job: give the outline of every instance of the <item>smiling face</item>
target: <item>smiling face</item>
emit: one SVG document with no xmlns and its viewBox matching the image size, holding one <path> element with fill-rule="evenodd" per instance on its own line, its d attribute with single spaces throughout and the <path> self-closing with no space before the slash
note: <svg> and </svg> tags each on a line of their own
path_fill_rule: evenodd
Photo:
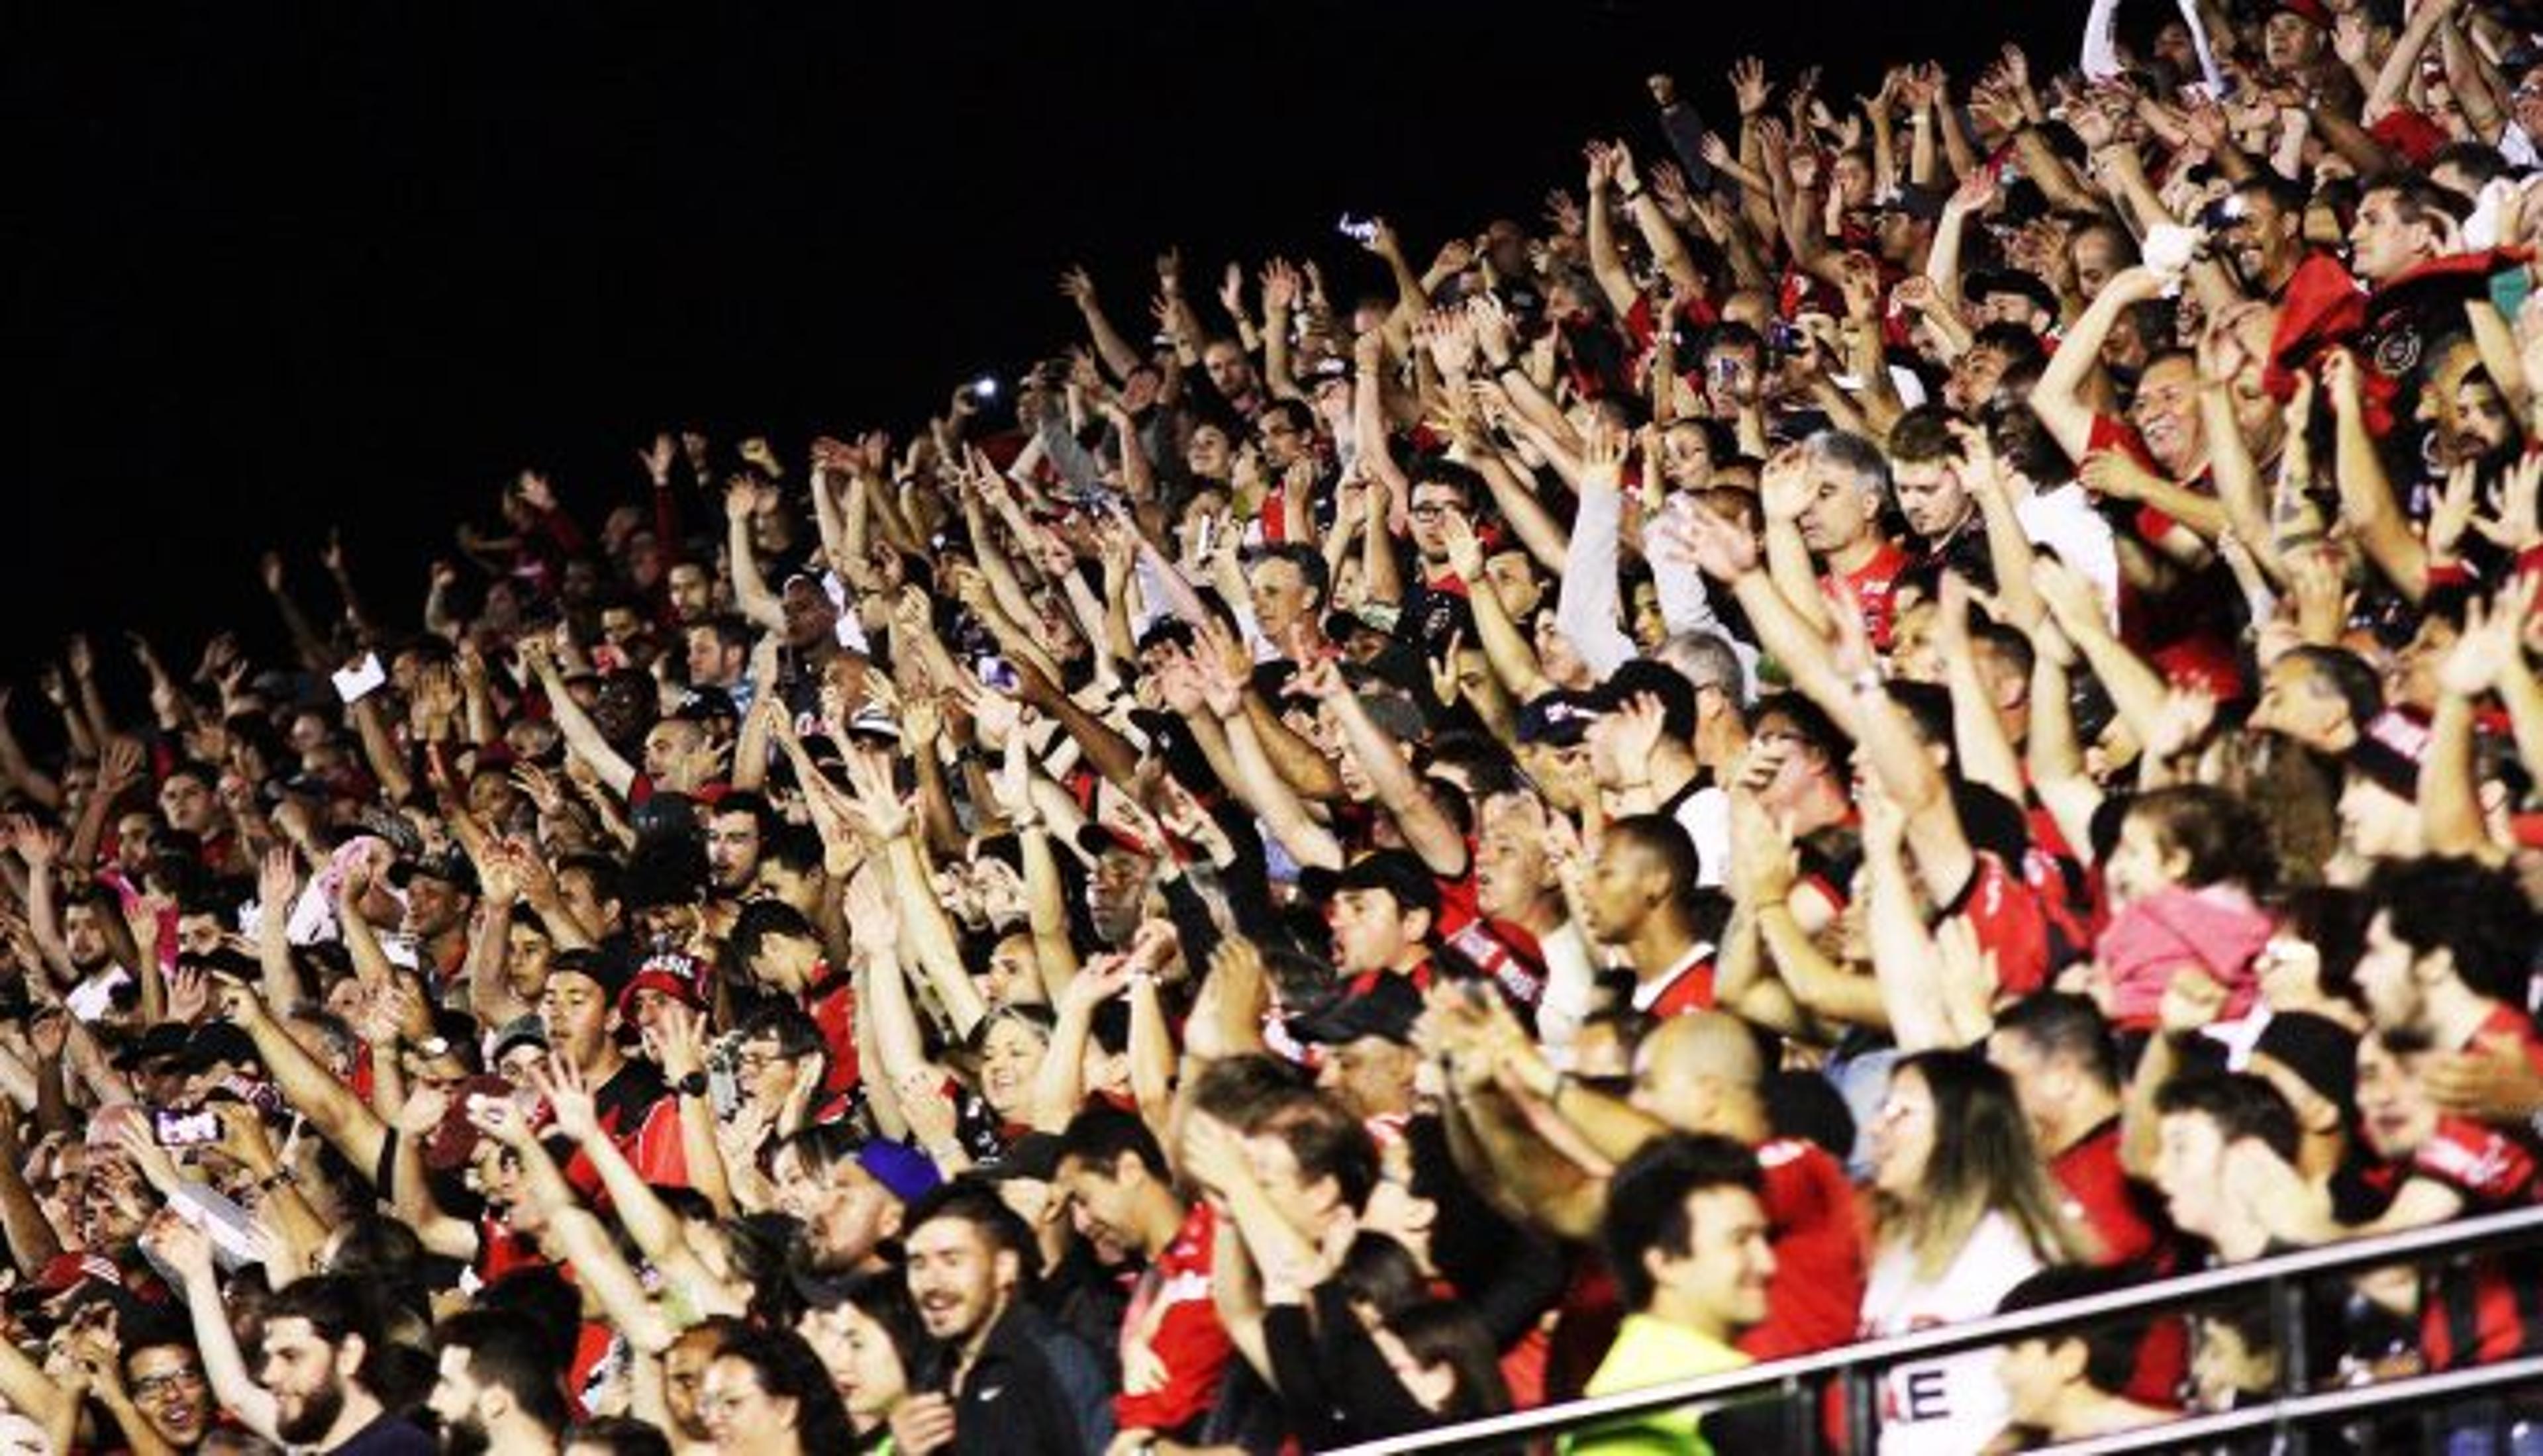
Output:
<svg viewBox="0 0 2543 1456">
<path fill-rule="evenodd" d="M 980 1065 L 980 1093 L 992 1110 L 1003 1117 L 1022 1113 L 1049 1043 L 1033 1025 L 1013 1017 L 1002 1017 L 991 1023 L 983 1038 Z"/>
<path fill-rule="evenodd" d="M 152 1430 L 171 1445 L 185 1450 L 199 1441 L 209 1422 L 208 1386 L 193 1348 L 183 1344 L 142 1345 L 125 1356 L 126 1388 Z"/>
<path fill-rule="evenodd" d="M 2190 477 L 2204 457 L 2204 440 L 2197 404 L 2199 380 L 2195 360 L 2178 354 L 2164 356 L 2147 368 L 2130 409 L 2130 418 L 2156 464 L 2176 480 Z"/>
<path fill-rule="evenodd" d="M 276 1430 L 288 1444 L 313 1445 L 329 1434 L 344 1411 L 347 1393 L 346 1382 L 359 1365 L 363 1346 L 357 1339 L 337 1344 L 320 1340 L 308 1319 L 287 1316 L 270 1322 L 265 1331 L 264 1355 L 256 1377 L 275 1398 Z"/>
<path fill-rule="evenodd" d="M 906 1244 L 906 1271 L 912 1298 L 929 1333 L 940 1340 L 960 1343 L 994 1322 L 1019 1276 L 1014 1255 L 994 1249 L 980 1229 L 965 1218 L 942 1217 L 928 1221 L 912 1232 Z"/>
</svg>

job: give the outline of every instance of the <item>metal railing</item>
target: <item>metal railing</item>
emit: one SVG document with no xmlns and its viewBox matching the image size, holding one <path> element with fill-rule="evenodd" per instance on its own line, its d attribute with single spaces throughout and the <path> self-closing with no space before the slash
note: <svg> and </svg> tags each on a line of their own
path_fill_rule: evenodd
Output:
<svg viewBox="0 0 2543 1456">
<path fill-rule="evenodd" d="M 2285 1435 L 2289 1451 L 2302 1452 L 2309 1428 L 2329 1419 L 2543 1382 L 2543 1354 L 2332 1390 L 2308 1391 L 2317 1372 L 2308 1369 L 2306 1293 L 2311 1280 L 2323 1276 L 2446 1258 L 2508 1245 L 2543 1244 L 2543 1206 L 2330 1244 L 2021 1311 L 1744 1367 L 1736 1370 L 1458 1423 L 1343 1448 L 1338 1456 L 1408 1456 L 1412 1453 L 1515 1448 L 1535 1440 L 1694 1405 L 1723 1407 L 1773 1396 L 1811 1397 L 1830 1380 L 1841 1383 L 1849 1431 L 1877 1431 L 1879 1381 L 1890 1366 L 2080 1328 L 2136 1312 L 2187 1313 L 2223 1296 L 2267 1288 L 2279 1355 L 2276 1394 L 2267 1405 L 2202 1416 L 2055 1447 L 2058 1452 L 2116 1452 L 2181 1448 L 2195 1441 L 2271 1431 Z M 1794 1426 L 1798 1449 L 1815 1449 L 1822 1435 L 1812 1400 Z"/>
</svg>

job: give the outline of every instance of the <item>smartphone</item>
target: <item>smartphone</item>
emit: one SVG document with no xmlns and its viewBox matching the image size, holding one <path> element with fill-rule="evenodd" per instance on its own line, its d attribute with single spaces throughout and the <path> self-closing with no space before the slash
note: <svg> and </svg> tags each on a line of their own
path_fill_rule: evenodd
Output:
<svg viewBox="0 0 2543 1456">
<path fill-rule="evenodd" d="M 196 1107 L 184 1109 L 163 1109 L 153 1112 L 154 1136 L 160 1147 L 185 1148 L 217 1141 L 221 1135 L 221 1125 L 217 1114 L 209 1109 Z"/>
<path fill-rule="evenodd" d="M 1012 664 L 1002 657 L 995 655 L 984 655 L 975 661 L 975 670 L 984 685 L 1002 693 L 1013 693 L 1017 688 L 1020 680 Z"/>
<path fill-rule="evenodd" d="M 1340 234 L 1365 247 L 1373 244 L 1376 234 L 1374 219 L 1356 217 L 1346 212 L 1338 220 L 1337 229 Z"/>
</svg>

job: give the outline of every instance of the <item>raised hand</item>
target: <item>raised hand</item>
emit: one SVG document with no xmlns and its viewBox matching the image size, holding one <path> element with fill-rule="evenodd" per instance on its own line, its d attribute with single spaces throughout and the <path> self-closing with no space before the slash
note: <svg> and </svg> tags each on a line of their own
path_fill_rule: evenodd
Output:
<svg viewBox="0 0 2543 1456">
<path fill-rule="evenodd" d="M 1772 91 L 1762 60 L 1750 55 L 1735 61 L 1730 69 L 1729 78 L 1739 115 L 1744 118 L 1753 116 L 1766 110 L 1771 101 Z"/>
<path fill-rule="evenodd" d="M 2476 517 L 2471 524 L 2488 540 L 2506 551 L 2520 553 L 2543 543 L 2543 456 L 2521 455 L 2509 468 L 2502 484 L 2502 511 L 2496 518 Z"/>
</svg>

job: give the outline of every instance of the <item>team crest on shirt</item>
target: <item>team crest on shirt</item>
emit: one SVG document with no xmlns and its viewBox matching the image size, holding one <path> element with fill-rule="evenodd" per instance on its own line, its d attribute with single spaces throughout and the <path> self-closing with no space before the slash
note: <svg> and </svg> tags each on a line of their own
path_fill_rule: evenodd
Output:
<svg viewBox="0 0 2543 1456">
<path fill-rule="evenodd" d="M 2400 323 L 2377 341 L 2373 352 L 2373 362 L 2377 371 L 2389 378 L 2399 378 L 2408 374 L 2418 366 L 2424 350 L 2424 342 L 2418 329 L 2406 323 Z"/>
</svg>

